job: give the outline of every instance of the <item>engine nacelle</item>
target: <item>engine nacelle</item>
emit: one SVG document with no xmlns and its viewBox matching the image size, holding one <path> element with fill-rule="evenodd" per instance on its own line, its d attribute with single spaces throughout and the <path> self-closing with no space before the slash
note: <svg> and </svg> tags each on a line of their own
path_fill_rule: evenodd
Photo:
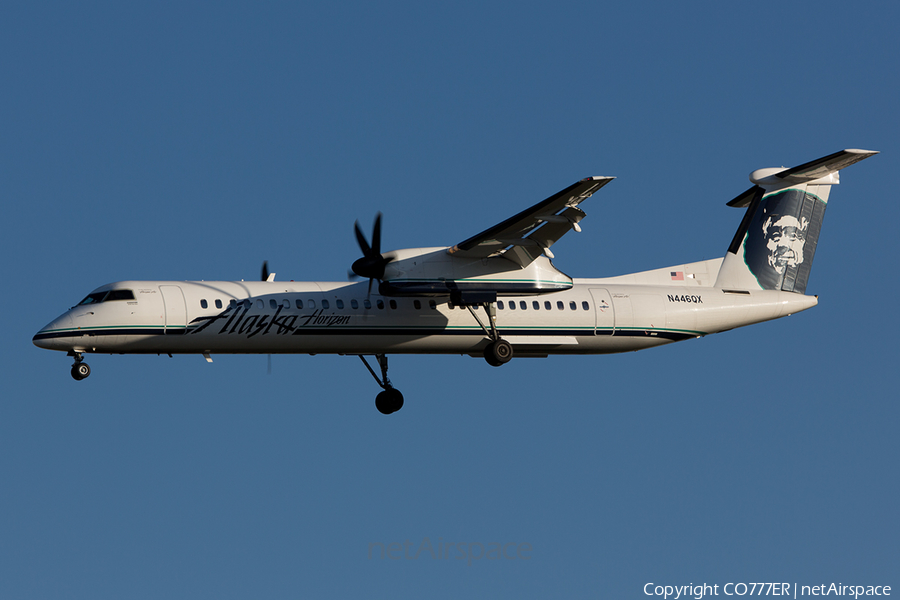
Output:
<svg viewBox="0 0 900 600">
<path fill-rule="evenodd" d="M 445 296 L 455 292 L 495 292 L 501 296 L 542 294 L 570 289 L 573 284 L 572 279 L 554 267 L 548 258 L 541 256 L 525 267 L 501 256 L 486 258 L 463 258 L 449 254 L 446 247 L 397 250 L 384 255 L 393 258 L 386 266 L 379 292 L 387 296 L 403 296 L 424 295 Z"/>
</svg>

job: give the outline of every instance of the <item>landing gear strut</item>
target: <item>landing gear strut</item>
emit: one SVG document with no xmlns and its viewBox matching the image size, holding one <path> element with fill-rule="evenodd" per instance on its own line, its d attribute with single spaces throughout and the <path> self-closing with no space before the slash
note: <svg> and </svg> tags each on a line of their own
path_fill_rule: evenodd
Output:
<svg viewBox="0 0 900 600">
<path fill-rule="evenodd" d="M 384 354 L 376 354 L 376 359 L 378 360 L 382 375 L 380 379 L 367 361 L 363 355 L 358 355 L 375 380 L 384 389 L 376 397 L 375 404 L 378 411 L 385 415 L 394 413 L 402 408 L 404 402 L 403 395 L 396 389 L 392 385 L 387 375 L 388 365 L 387 356 Z"/>
<path fill-rule="evenodd" d="M 88 377 L 91 372 L 89 365 L 83 361 L 83 356 L 81 353 L 73 352 L 68 355 L 75 357 L 74 358 L 75 361 L 71 368 L 71 374 L 74 379 L 79 381 Z"/>
</svg>

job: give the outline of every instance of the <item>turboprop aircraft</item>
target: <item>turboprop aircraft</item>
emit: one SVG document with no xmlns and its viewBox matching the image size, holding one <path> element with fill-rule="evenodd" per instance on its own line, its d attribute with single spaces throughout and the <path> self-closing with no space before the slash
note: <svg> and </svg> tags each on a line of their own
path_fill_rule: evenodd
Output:
<svg viewBox="0 0 900 600">
<path fill-rule="evenodd" d="M 376 396 L 376 408 L 386 415 L 401 409 L 404 397 L 389 381 L 387 354 L 461 354 L 483 357 L 491 366 L 500 366 L 515 357 L 545 357 L 551 354 L 602 354 L 639 350 L 787 316 L 817 305 L 817 296 L 804 296 L 830 190 L 839 183 L 839 171 L 878 152 L 849 149 L 791 168 L 758 169 L 749 175 L 753 186 L 726 204 L 746 210 L 724 257 L 613 277 L 575 280 L 553 266 L 551 247 L 569 230 L 581 231 L 582 203 L 614 178 L 588 177 L 483 232 L 452 246 L 381 252 L 381 214 L 376 218 L 370 244 L 357 223 L 354 230 L 363 255 L 351 265 L 353 273 L 365 280 L 354 282 L 278 282 L 263 263 L 262 282 L 122 281 L 102 286 L 39 331 L 32 340 L 38 347 L 68 352 L 74 359 L 71 375 L 81 381 L 92 372 L 83 359 L 85 353 L 134 354 L 201 354 L 211 363 L 213 353 L 328 353 L 358 356 L 383 390 Z M 365 357 L 374 355 L 381 370 L 380 378 Z"/>
</svg>

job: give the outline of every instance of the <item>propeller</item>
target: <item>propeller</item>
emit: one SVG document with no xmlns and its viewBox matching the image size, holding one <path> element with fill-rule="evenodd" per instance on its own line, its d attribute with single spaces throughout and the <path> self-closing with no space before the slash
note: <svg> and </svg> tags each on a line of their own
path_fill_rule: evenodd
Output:
<svg viewBox="0 0 900 600">
<path fill-rule="evenodd" d="M 379 211 L 374 221 L 371 246 L 367 241 L 357 221 L 354 225 L 355 236 L 364 256 L 354 262 L 351 267 L 353 274 L 369 279 L 369 292 L 373 279 L 383 280 L 386 265 L 393 260 L 394 256 L 386 256 L 381 253 L 381 229 L 382 215 Z"/>
</svg>

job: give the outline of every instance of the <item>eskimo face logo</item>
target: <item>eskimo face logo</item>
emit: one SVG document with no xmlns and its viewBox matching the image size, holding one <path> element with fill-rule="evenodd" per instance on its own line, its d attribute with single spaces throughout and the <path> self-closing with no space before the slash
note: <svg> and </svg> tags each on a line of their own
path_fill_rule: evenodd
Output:
<svg viewBox="0 0 900 600">
<path fill-rule="evenodd" d="M 744 260 L 762 289 L 792 291 L 804 294 L 826 206 L 825 201 L 804 190 L 794 188 L 776 192 L 763 197 L 748 227 L 744 248 Z"/>
<path fill-rule="evenodd" d="M 805 243 L 805 233 L 809 223 L 805 218 L 798 219 L 790 215 L 773 215 L 766 219 L 762 227 L 762 231 L 765 238 L 768 252 L 767 262 L 778 274 L 784 274 L 787 267 L 797 267 L 804 262 L 803 247 Z"/>
</svg>

